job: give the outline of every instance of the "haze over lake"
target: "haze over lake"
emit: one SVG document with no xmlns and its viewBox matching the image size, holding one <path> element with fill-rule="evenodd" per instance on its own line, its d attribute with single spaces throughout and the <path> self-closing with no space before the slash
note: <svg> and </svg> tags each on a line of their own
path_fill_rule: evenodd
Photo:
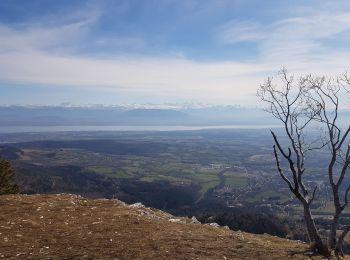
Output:
<svg viewBox="0 0 350 260">
<path fill-rule="evenodd" d="M 272 128 L 281 127 L 277 125 L 228 125 L 206 126 L 184 126 L 178 125 L 170 126 L 151 126 L 127 125 L 93 126 L 89 126 L 83 125 L 85 126 L 0 126 L 0 133 L 14 133 L 37 132 L 58 132 L 81 131 L 180 131 L 193 130 L 216 129 L 255 129 Z"/>
</svg>

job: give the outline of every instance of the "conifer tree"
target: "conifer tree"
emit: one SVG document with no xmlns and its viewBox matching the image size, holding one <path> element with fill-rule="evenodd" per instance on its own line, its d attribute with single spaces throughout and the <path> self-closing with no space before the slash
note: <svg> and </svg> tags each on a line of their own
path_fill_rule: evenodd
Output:
<svg viewBox="0 0 350 260">
<path fill-rule="evenodd" d="M 0 195 L 9 194 L 14 194 L 19 192 L 19 186 L 16 184 L 14 180 L 15 176 L 15 172 L 10 163 L 10 162 L 6 160 L 0 159 Z"/>
</svg>

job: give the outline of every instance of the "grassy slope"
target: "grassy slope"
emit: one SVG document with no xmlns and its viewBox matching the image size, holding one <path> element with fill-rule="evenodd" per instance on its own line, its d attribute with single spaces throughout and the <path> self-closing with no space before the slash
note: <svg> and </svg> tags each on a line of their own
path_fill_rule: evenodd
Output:
<svg viewBox="0 0 350 260">
<path fill-rule="evenodd" d="M 227 229 L 192 223 L 189 219 L 181 218 L 176 223 L 169 221 L 173 216 L 157 210 L 144 208 L 132 208 L 117 200 L 88 200 L 72 195 L 38 195 L 32 196 L 16 195 L 0 196 L 0 258 L 47 259 L 81 258 L 90 259 L 287 259 L 306 259 L 310 257 L 305 244 L 287 240 L 267 235 L 256 235 L 240 232 L 234 232 Z M 317 260 L 321 257 L 312 257 Z"/>
</svg>

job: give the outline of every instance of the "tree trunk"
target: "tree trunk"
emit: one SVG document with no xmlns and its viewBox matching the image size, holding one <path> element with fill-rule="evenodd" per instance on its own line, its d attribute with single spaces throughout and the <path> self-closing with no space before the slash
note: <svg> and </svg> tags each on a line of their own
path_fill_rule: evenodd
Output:
<svg viewBox="0 0 350 260">
<path fill-rule="evenodd" d="M 338 228 L 339 224 L 339 222 L 340 212 L 339 212 L 336 210 L 335 214 L 334 214 L 332 223 L 328 239 L 328 246 L 330 250 L 331 250 L 335 249 L 336 245 L 336 232 Z"/>
<path fill-rule="evenodd" d="M 346 236 L 350 231 L 350 226 L 346 226 L 348 227 L 345 227 L 336 244 L 335 249 L 335 255 L 338 256 L 344 256 L 343 251 L 342 249 L 344 240 Z"/>
<path fill-rule="evenodd" d="M 314 221 L 308 203 L 303 203 L 304 211 L 304 217 L 307 229 L 310 242 L 312 245 L 312 250 L 316 253 L 321 254 L 327 256 L 330 254 L 328 248 L 324 243 L 321 238 L 318 232 Z"/>
</svg>

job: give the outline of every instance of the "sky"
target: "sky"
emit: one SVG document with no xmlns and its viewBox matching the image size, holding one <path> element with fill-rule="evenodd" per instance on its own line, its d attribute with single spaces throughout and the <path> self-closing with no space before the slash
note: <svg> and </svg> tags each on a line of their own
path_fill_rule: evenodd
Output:
<svg viewBox="0 0 350 260">
<path fill-rule="evenodd" d="M 138 103 L 201 103 L 217 105 L 232 105 L 253 106 L 257 105 L 256 89 L 269 76 L 273 76 L 284 66 L 294 75 L 311 73 L 332 76 L 347 71 L 350 65 L 350 1 L 297 0 L 293 1 L 281 0 L 125 0 L 0 0 L 0 105 L 55 105 L 68 102 L 77 105 L 93 104 L 116 105 Z"/>
</svg>

